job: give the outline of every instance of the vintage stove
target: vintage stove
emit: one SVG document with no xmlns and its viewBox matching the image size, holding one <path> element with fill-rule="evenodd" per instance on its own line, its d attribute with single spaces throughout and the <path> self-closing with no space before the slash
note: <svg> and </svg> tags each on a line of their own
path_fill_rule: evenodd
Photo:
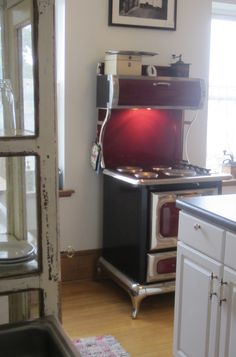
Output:
<svg viewBox="0 0 236 357">
<path fill-rule="evenodd" d="M 222 179 L 229 179 L 229 175 L 212 173 L 193 174 L 192 168 L 188 176 L 186 170 L 168 168 L 167 171 L 161 169 L 158 173 L 154 170 L 150 171 L 121 172 L 117 170 L 104 169 L 103 186 L 103 251 L 99 261 L 99 269 L 104 270 L 130 294 L 133 306 L 132 317 L 136 318 L 142 299 L 150 295 L 170 292 L 175 290 L 176 248 L 177 243 L 179 210 L 175 205 L 177 198 L 221 194 Z"/>
<path fill-rule="evenodd" d="M 140 76 L 133 77 L 119 76 L 106 76 L 100 75 L 97 82 L 98 132 L 96 145 L 98 154 L 95 169 L 103 171 L 103 242 L 102 253 L 98 263 L 98 271 L 103 270 L 129 293 L 133 303 L 132 317 L 136 318 L 142 299 L 150 295 L 170 292 L 175 290 L 176 249 L 178 230 L 178 217 L 179 211 L 175 204 L 177 198 L 187 196 L 213 195 L 221 193 L 222 180 L 230 178 L 230 175 L 212 172 L 208 169 L 191 164 L 183 160 L 184 110 L 189 109 L 196 111 L 202 107 L 205 93 L 203 80 L 184 78 L 150 77 Z"/>
</svg>

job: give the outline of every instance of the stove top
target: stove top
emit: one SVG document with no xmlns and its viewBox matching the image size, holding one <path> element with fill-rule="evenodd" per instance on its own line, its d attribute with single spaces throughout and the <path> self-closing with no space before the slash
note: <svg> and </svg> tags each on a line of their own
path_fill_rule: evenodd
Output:
<svg viewBox="0 0 236 357">
<path fill-rule="evenodd" d="M 119 167 L 115 169 L 106 169 L 102 172 L 105 174 L 134 185 L 147 185 L 181 183 L 197 182 L 218 181 L 227 180 L 233 177 L 229 174 L 219 173 L 213 172 L 209 169 L 190 164 L 184 161 L 180 162 L 171 166 L 157 166 L 149 168 L 145 168 L 134 166 L 125 166 Z"/>
</svg>

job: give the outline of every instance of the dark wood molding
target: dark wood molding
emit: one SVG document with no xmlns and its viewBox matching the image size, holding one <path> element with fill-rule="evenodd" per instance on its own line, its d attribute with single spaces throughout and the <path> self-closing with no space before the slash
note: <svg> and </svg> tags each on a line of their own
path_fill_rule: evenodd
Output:
<svg viewBox="0 0 236 357">
<path fill-rule="evenodd" d="M 97 261 L 101 253 L 101 249 L 96 249 L 98 250 L 94 250 L 78 251 L 74 252 L 72 257 L 68 257 L 68 252 L 61 252 L 61 278 L 63 282 L 68 281 L 72 281 L 89 279 L 89 280 L 93 279 L 96 271 Z"/>
</svg>

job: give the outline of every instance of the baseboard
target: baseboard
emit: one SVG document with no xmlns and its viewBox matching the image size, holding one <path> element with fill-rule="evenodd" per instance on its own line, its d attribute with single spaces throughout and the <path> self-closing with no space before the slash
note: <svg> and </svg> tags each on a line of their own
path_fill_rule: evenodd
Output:
<svg viewBox="0 0 236 357">
<path fill-rule="evenodd" d="M 74 252 L 73 257 L 68 257 L 67 252 L 61 252 L 61 278 L 63 282 L 68 281 L 82 280 L 89 279 L 93 279 L 96 269 L 97 261 L 101 253 L 101 249 L 96 249 L 98 250 L 94 250 L 78 251 Z"/>
</svg>

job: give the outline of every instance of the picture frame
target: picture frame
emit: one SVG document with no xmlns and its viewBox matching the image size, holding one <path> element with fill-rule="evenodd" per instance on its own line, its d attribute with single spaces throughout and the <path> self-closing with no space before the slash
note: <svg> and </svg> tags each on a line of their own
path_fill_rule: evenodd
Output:
<svg viewBox="0 0 236 357">
<path fill-rule="evenodd" d="M 108 22 L 109 26 L 118 26 L 133 27 L 151 29 L 169 30 L 176 31 L 177 4 L 177 0 L 109 0 L 109 15 Z"/>
</svg>

